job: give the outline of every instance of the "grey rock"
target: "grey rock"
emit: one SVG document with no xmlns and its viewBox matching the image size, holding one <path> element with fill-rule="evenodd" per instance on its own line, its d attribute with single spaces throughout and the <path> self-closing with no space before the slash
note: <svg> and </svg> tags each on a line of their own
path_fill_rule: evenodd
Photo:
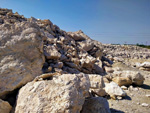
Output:
<svg viewBox="0 0 150 113">
<path fill-rule="evenodd" d="M 86 99 L 82 109 L 81 113 L 111 113 L 110 108 L 109 110 L 109 105 L 106 99 L 102 97 L 94 97 L 92 98 Z"/>
</svg>

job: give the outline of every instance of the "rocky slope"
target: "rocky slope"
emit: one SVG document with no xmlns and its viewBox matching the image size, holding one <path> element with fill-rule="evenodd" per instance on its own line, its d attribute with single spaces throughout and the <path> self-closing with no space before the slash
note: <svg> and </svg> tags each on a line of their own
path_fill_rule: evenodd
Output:
<svg viewBox="0 0 150 113">
<path fill-rule="evenodd" d="M 118 56 L 118 54 L 107 52 L 106 46 L 97 41 L 93 40 L 82 32 L 81 30 L 76 32 L 68 32 L 61 30 L 58 26 L 53 24 L 50 20 L 43 20 L 32 18 L 27 18 L 17 13 L 13 13 L 12 10 L 0 8 L 0 13 L 0 113 L 38 113 L 40 112 L 45 113 L 49 112 L 58 113 L 88 113 L 86 112 L 95 113 L 109 113 L 115 109 L 110 111 L 107 98 L 118 99 L 126 98 L 128 93 L 123 89 L 130 85 L 140 86 L 142 85 L 148 72 L 149 66 L 149 61 L 145 64 L 140 64 L 140 66 L 147 70 L 141 71 L 137 67 L 123 68 L 117 64 L 118 61 L 128 67 L 124 61 L 120 59 L 125 57 L 117 58 L 120 60 L 115 60 L 114 55 Z M 145 53 L 147 58 L 149 58 L 149 54 Z"/>
</svg>

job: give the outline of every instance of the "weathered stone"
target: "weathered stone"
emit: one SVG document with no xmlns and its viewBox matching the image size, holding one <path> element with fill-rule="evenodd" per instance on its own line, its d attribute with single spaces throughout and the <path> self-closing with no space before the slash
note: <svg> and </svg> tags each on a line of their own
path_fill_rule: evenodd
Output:
<svg viewBox="0 0 150 113">
<path fill-rule="evenodd" d="M 79 41 L 84 40 L 86 39 L 79 34 L 78 34 L 72 32 L 68 32 L 67 35 L 72 38 L 76 41 Z"/>
<path fill-rule="evenodd" d="M 50 20 L 46 19 L 45 20 L 41 20 L 41 23 L 45 25 L 51 25 L 52 23 Z"/>
<path fill-rule="evenodd" d="M 96 73 L 99 74 L 103 73 L 104 71 L 102 67 L 102 63 L 101 60 L 97 60 L 97 62 L 95 63 L 93 68 Z"/>
<path fill-rule="evenodd" d="M 132 84 L 132 82 L 129 78 L 125 77 L 116 77 L 111 80 L 116 83 L 120 86 L 128 86 Z"/>
<path fill-rule="evenodd" d="M 110 82 L 105 76 L 103 77 L 104 83 L 110 83 Z"/>
<path fill-rule="evenodd" d="M 104 89 L 105 85 L 103 79 L 103 77 L 99 75 L 93 74 L 88 74 L 90 81 L 91 87 L 90 85 L 90 90 L 99 96 L 105 96 L 106 94 L 105 90 Z"/>
<path fill-rule="evenodd" d="M 82 106 L 84 103 L 85 97 L 89 96 L 88 95 L 88 92 L 90 85 L 88 76 L 84 74 L 65 74 L 63 75 L 54 76 L 53 79 L 53 80 L 44 81 L 30 82 L 20 89 L 17 100 L 17 104 L 16 106 L 15 113 L 25 113 L 29 112 L 34 113 L 32 112 L 39 113 L 39 112 L 46 113 L 51 113 L 49 112 L 56 113 L 80 113 Z"/>
<path fill-rule="evenodd" d="M 112 81 L 113 78 L 112 73 L 111 75 L 110 73 L 104 76 L 110 81 Z"/>
<path fill-rule="evenodd" d="M 46 59 L 58 59 L 62 56 L 61 55 L 58 51 L 54 46 L 49 46 L 51 45 L 47 46 L 44 48 L 44 54 L 46 57 Z"/>
<path fill-rule="evenodd" d="M 90 98 L 86 99 L 82 109 L 81 113 L 111 113 L 110 108 L 109 110 L 109 105 L 107 99 L 106 99 L 102 97 L 92 97 L 94 98 Z"/>
<path fill-rule="evenodd" d="M 96 51 L 95 56 L 96 58 L 99 57 L 101 58 L 103 54 L 101 50 L 97 50 L 99 51 Z"/>
<path fill-rule="evenodd" d="M 141 106 L 144 107 L 148 107 L 150 105 L 146 103 L 142 103 Z"/>
<path fill-rule="evenodd" d="M 63 66 L 63 62 L 59 62 L 57 63 L 52 67 L 56 68 L 60 68 L 60 70 Z"/>
<path fill-rule="evenodd" d="M 122 86 L 120 87 L 124 90 L 125 90 L 129 89 L 125 86 Z"/>
<path fill-rule="evenodd" d="M 10 112 L 12 108 L 12 106 L 7 102 L 0 99 L 0 113 L 10 113 Z"/>
<path fill-rule="evenodd" d="M 8 23 L 6 28 L 5 24 L 6 25 L 5 23 L 4 26 L 0 26 L 0 73 L 0 97 L 3 96 L 9 92 L 14 90 L 15 89 L 20 87 L 28 82 L 32 80 L 37 76 L 41 74 L 42 72 L 43 63 L 45 62 L 43 54 L 43 46 L 42 37 L 40 37 L 39 30 L 40 29 L 36 28 L 36 25 L 26 22 L 21 22 L 23 23 L 18 23 L 14 25 L 9 25 Z"/>
<path fill-rule="evenodd" d="M 150 62 L 145 62 L 140 65 L 140 66 L 146 68 L 150 68 Z"/>
<path fill-rule="evenodd" d="M 94 65 L 94 64 L 96 61 L 96 59 L 95 58 L 90 56 L 86 56 L 84 59 L 84 56 L 81 60 L 80 58 L 81 66 L 81 67 L 90 68 L 92 69 Z"/>
<path fill-rule="evenodd" d="M 123 74 L 123 76 L 127 77 L 132 80 L 132 83 L 136 85 L 142 85 L 144 81 L 145 80 L 143 76 L 140 72 L 136 71 L 126 71 L 124 76 Z"/>
<path fill-rule="evenodd" d="M 94 42 L 93 44 L 91 40 L 85 40 L 87 41 L 78 42 L 81 47 L 82 48 L 86 51 L 87 51 L 91 50 L 94 46 Z"/>
<path fill-rule="evenodd" d="M 111 97 L 116 96 L 125 96 L 126 94 L 115 82 L 111 82 L 109 83 L 105 83 L 105 89 L 106 93 L 110 95 Z"/>
<path fill-rule="evenodd" d="M 104 68 L 106 72 L 111 73 L 115 72 L 114 71 L 111 67 L 107 67 L 105 66 Z"/>
</svg>

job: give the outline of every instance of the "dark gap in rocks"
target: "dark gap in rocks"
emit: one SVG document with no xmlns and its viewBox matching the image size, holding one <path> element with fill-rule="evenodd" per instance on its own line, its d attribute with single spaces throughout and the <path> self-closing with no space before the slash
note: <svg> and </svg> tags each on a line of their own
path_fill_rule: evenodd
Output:
<svg viewBox="0 0 150 113">
<path fill-rule="evenodd" d="M 42 79 L 44 80 L 52 80 L 54 78 L 52 77 L 48 77 L 46 78 Z"/>
<path fill-rule="evenodd" d="M 3 100 L 6 101 L 8 101 L 11 106 L 14 107 L 16 103 L 16 100 L 18 93 L 20 89 L 21 88 L 18 88 L 14 90 L 10 92 L 8 92 L 10 93 L 6 95 Z"/>
<path fill-rule="evenodd" d="M 118 110 L 111 108 L 110 109 L 111 113 L 125 113 L 125 112 Z"/>
</svg>

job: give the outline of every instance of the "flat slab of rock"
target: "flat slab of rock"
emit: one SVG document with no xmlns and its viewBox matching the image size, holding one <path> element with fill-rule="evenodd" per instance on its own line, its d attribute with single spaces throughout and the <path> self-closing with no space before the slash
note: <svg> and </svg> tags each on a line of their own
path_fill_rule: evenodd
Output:
<svg viewBox="0 0 150 113">
<path fill-rule="evenodd" d="M 12 108 L 12 106 L 7 102 L 0 99 L 0 113 L 10 113 L 10 112 Z"/>
<path fill-rule="evenodd" d="M 10 24 L 4 24 L 0 26 L 0 97 L 4 96 L 9 92 L 14 90 L 15 89 L 20 87 L 28 82 L 32 80 L 37 76 L 39 76 L 42 72 L 43 63 L 46 61 L 44 61 L 43 50 L 43 45 L 42 38 L 39 34 L 39 30 L 36 26 L 36 25 L 26 22 L 20 22 L 22 23 L 8 25 Z"/>
<path fill-rule="evenodd" d="M 102 97 L 95 97 L 87 99 L 86 99 L 82 109 L 81 113 L 111 113 L 109 107 L 109 105 L 107 99 L 106 99 Z"/>
<path fill-rule="evenodd" d="M 132 84 L 132 81 L 127 77 L 116 77 L 111 80 L 116 83 L 120 86 L 128 86 Z"/>
<path fill-rule="evenodd" d="M 54 76 L 53 80 L 44 81 L 30 82 L 20 89 L 17 100 L 17 104 L 16 106 L 15 113 L 29 113 L 27 112 L 34 113 L 76 113 L 80 113 L 82 106 L 84 103 L 85 99 L 88 95 L 87 96 L 89 89 L 90 85 L 88 76 L 84 74 L 64 74 L 62 75 Z"/>
</svg>

